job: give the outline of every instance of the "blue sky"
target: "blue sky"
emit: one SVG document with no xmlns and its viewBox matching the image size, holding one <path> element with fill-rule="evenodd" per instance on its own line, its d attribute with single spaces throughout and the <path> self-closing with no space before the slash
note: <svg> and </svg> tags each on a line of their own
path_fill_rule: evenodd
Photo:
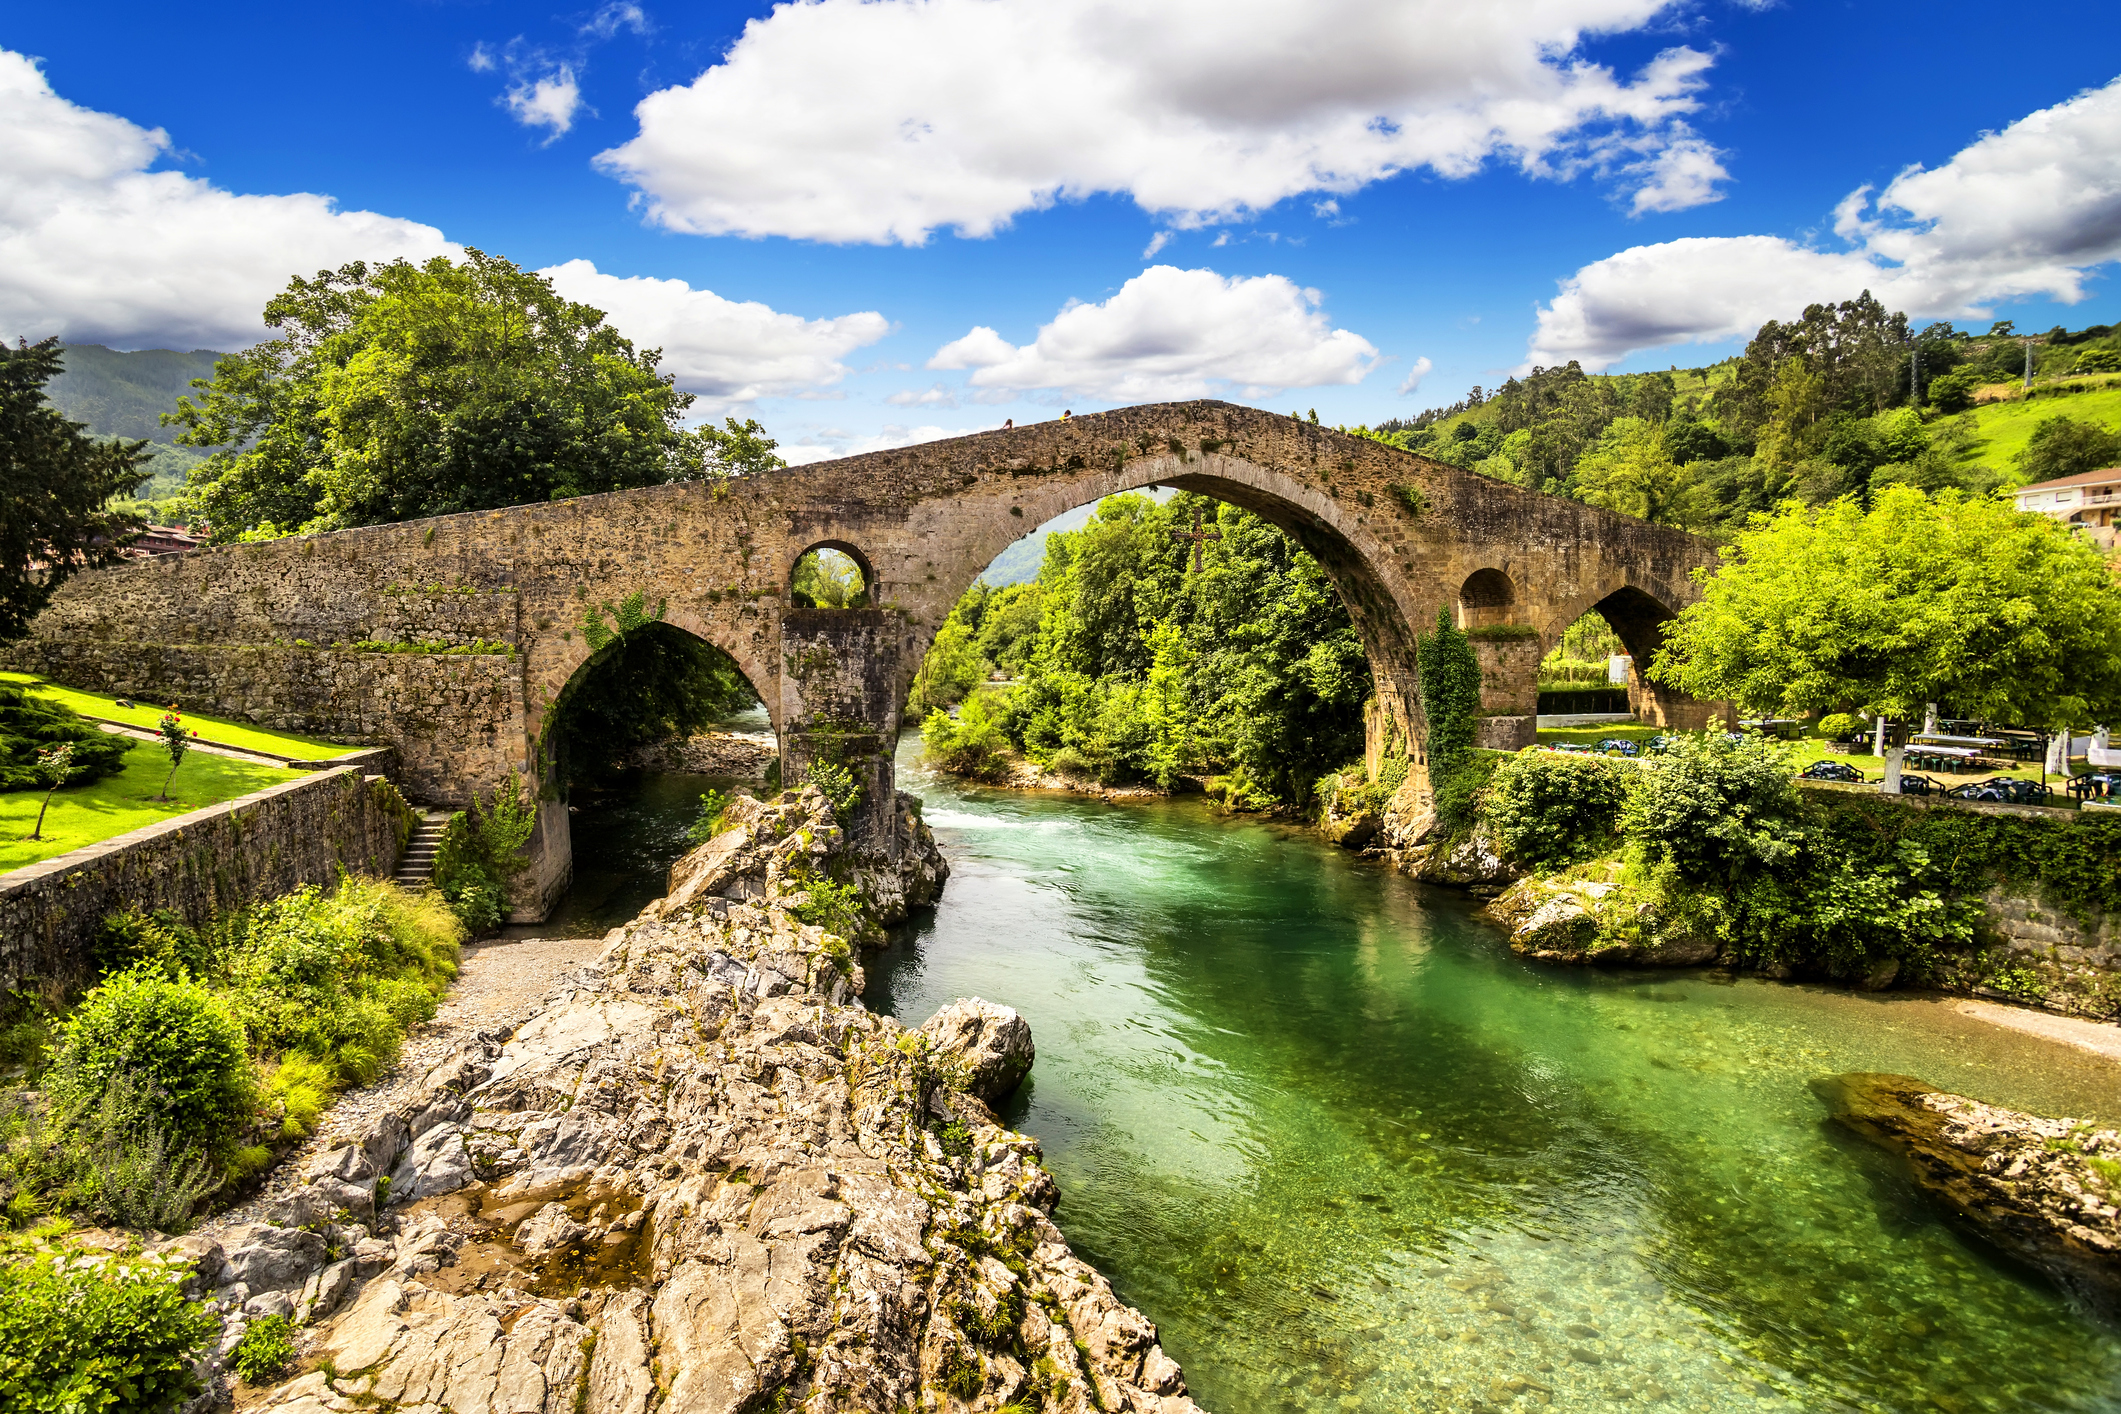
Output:
<svg viewBox="0 0 2121 1414">
<path fill-rule="evenodd" d="M 804 458 L 1163 396 L 1215 395 L 1352 423 L 1408 414 L 1540 360 L 1627 369 L 1705 362 L 1743 346 L 1733 332 L 1871 284 L 1891 306 L 1984 328 L 1993 316 L 2033 329 L 2120 321 L 2121 33 L 2108 7 L 1786 3 L 1566 0 L 1483 8 L 1427 0 L 1106 4 L 1098 0 L 831 0 L 790 8 L 622 3 L 572 10 L 491 3 L 317 7 L 9 6 L 0 31 L 0 334 L 225 348 L 256 336 L 256 309 L 290 274 L 345 260 L 476 246 L 543 270 L 641 342 L 660 345 L 703 409 L 756 416 Z"/>
</svg>

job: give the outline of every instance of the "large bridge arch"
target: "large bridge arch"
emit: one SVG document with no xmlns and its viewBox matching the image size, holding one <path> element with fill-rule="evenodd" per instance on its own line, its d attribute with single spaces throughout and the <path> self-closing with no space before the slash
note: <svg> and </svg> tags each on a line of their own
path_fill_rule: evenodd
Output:
<svg viewBox="0 0 2121 1414">
<path fill-rule="evenodd" d="M 1386 731 L 1421 742 L 1412 643 L 1482 570 L 1506 577 L 1516 594 L 1510 633 L 1475 639 L 1489 681 L 1486 733 L 1498 745 L 1528 734 L 1538 644 L 1520 626 L 1548 637 L 1624 585 L 1671 609 L 1697 597 L 1690 572 L 1715 560 L 1701 539 L 1568 500 L 1527 492 L 1378 443 L 1274 414 L 1215 401 L 1131 408 L 801 466 L 738 481 L 674 485 L 217 549 L 82 574 L 67 584 L 25 638 L 0 652 L 9 663 L 73 685 L 163 700 L 299 731 L 394 746 L 394 774 L 413 797 L 450 805 L 537 770 L 537 745 L 553 704 L 590 653 L 581 628 L 589 609 L 640 594 L 672 624 L 730 654 L 766 701 L 792 780 L 818 755 L 871 751 L 871 814 L 855 833 L 888 846 L 889 748 L 921 655 L 965 587 L 1007 545 L 1054 514 L 1116 492 L 1169 483 L 1253 510 L 1287 531 L 1332 574 L 1372 655 Z M 870 574 L 870 609 L 798 610 L 788 598 L 795 558 L 818 544 L 853 546 Z"/>
</svg>

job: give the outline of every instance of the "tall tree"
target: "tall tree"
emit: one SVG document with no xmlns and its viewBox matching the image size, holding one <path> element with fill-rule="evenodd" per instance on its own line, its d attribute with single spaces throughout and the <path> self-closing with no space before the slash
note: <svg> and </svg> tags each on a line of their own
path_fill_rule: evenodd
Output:
<svg viewBox="0 0 2121 1414">
<path fill-rule="evenodd" d="M 1798 358 L 1817 380 L 1817 417 L 1838 409 L 1865 417 L 1907 400 L 1913 344 L 1905 314 L 1888 312 L 1867 290 L 1856 300 L 1808 306 L 1797 321 L 1767 321 L 1750 341 L 1732 380 L 1718 388 L 1714 403 L 1720 419 L 1746 435 L 1775 418 L 1780 403 L 1785 414 L 1791 390 L 1785 382 L 1789 360 Z"/>
<path fill-rule="evenodd" d="M 0 342 L 0 640 L 18 637 L 61 584 L 79 570 L 111 563 L 142 528 L 139 520 L 109 508 L 112 497 L 132 495 L 147 478 L 148 443 L 92 440 L 82 424 L 64 418 L 45 396 L 45 386 L 62 371 L 62 354 L 56 337 L 32 345 L 20 340 L 12 351 Z"/>
<path fill-rule="evenodd" d="M 1927 703 L 1945 704 L 1954 714 L 2028 726 L 2057 727 L 2121 719 L 2121 587 L 2095 547 L 2075 539 L 2048 518 L 2019 513 L 1999 501 L 1946 492 L 1932 498 L 1909 486 L 1881 487 L 1869 512 L 1850 499 L 1814 510 L 1793 506 L 1739 534 L 1718 571 L 1704 579 L 1704 596 L 1669 625 L 1650 676 L 1697 698 L 1730 700 L 1749 710 L 1782 714 L 1861 709 L 1901 720 L 1919 719 Z"/>
<path fill-rule="evenodd" d="M 183 399 L 169 419 L 183 425 L 185 445 L 221 449 L 191 471 L 190 499 L 221 539 L 385 522 L 643 486 L 777 461 L 754 423 L 706 437 L 682 431 L 678 420 L 693 399 L 657 371 L 659 350 L 637 350 L 594 309 L 559 297 L 545 277 L 472 249 L 460 264 L 440 256 L 425 263 L 354 264 L 295 281 L 266 305 L 265 322 L 280 335 L 221 362 L 198 399 Z"/>
</svg>

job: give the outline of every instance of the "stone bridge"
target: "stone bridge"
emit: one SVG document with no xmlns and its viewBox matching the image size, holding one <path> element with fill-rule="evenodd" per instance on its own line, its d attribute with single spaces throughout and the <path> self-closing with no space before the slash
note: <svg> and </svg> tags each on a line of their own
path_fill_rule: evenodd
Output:
<svg viewBox="0 0 2121 1414">
<path fill-rule="evenodd" d="M 1689 572 L 1715 561 L 1704 540 L 1569 500 L 1530 493 L 1375 442 L 1250 408 L 1209 401 L 1137 407 L 798 467 L 747 480 L 675 485 L 196 552 L 85 574 L 70 582 L 5 658 L 57 681 L 315 735 L 394 746 L 394 776 L 413 799 L 457 805 L 518 780 L 550 783 L 543 731 L 557 703 L 594 656 L 582 628 L 593 608 L 641 593 L 672 624 L 729 653 L 772 713 L 791 783 L 821 756 L 846 761 L 867 781 L 853 834 L 871 849 L 894 854 L 891 749 L 919 660 L 953 604 L 998 553 L 1044 520 L 1109 494 L 1165 484 L 1256 510 L 1302 543 L 1331 574 L 1369 650 L 1377 690 L 1369 727 L 1373 761 L 1387 739 L 1405 743 L 1425 790 L 1414 638 L 1449 608 L 1474 635 L 1484 674 L 1484 743 L 1511 747 L 1531 740 L 1537 662 L 1576 618 L 1596 607 L 1645 664 L 1671 614 L 1697 595 Z M 794 608 L 789 593 L 797 559 L 819 545 L 844 550 L 862 566 L 875 607 L 856 611 Z M 540 917 L 566 882 L 571 857 L 566 812 L 545 789 L 535 859 L 515 902 L 517 917 Z M 1709 710 L 1636 678 L 1629 690 L 1646 721 L 1700 726 Z"/>
</svg>

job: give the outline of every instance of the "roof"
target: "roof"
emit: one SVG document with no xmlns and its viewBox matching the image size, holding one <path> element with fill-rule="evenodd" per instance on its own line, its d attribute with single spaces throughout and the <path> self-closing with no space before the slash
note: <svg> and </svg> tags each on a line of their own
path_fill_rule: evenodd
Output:
<svg viewBox="0 0 2121 1414">
<path fill-rule="evenodd" d="M 2114 467 L 2015 488 L 2011 495 L 2073 487 L 2084 487 L 2121 484 L 2121 467 Z"/>
</svg>

